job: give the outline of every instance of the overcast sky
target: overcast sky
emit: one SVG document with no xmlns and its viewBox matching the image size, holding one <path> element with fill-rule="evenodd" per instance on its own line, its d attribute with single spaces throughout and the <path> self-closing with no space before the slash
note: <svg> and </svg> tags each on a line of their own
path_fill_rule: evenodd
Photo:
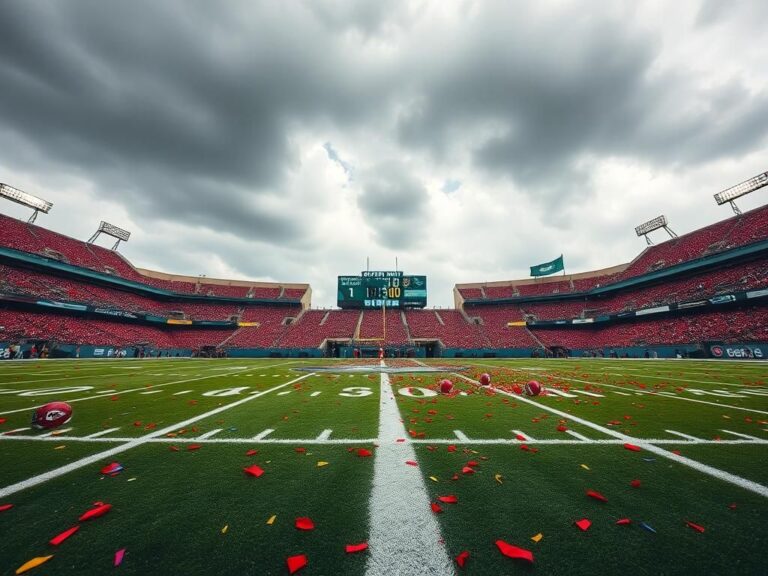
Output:
<svg viewBox="0 0 768 576">
<path fill-rule="evenodd" d="M 132 231 L 131 240 L 120 249 L 137 266 L 177 273 L 312 284 L 314 306 L 335 306 L 336 275 L 359 274 L 369 256 L 372 269 L 393 269 L 429 276 L 429 306 L 451 306 L 454 283 L 525 278 L 529 266 L 564 254 L 567 272 L 583 272 L 629 261 L 645 247 L 632 228 L 663 212 L 679 235 L 731 215 L 729 206 L 717 207 L 711 195 L 768 169 L 768 1 L 614 2 L 332 1 L 2 0 L 0 12 L 0 180 L 55 203 L 39 224 L 87 240 L 102 219 Z M 765 188 L 740 202 L 744 210 L 766 203 Z M 4 201 L 0 212 L 26 218 L 30 212 Z"/>
</svg>

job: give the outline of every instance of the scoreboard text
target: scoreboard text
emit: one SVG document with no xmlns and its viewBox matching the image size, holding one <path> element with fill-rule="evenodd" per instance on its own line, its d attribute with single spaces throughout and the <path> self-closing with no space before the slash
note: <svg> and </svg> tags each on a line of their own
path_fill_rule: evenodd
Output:
<svg viewBox="0 0 768 576">
<path fill-rule="evenodd" d="M 402 272 L 384 271 L 365 271 L 359 276 L 338 276 L 337 304 L 341 308 L 382 308 L 425 307 L 427 302 L 426 276 L 404 276 Z"/>
</svg>

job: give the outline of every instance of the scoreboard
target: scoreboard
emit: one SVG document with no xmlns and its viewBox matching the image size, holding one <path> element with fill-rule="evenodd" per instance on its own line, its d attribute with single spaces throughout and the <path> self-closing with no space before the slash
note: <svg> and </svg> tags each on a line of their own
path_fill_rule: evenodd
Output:
<svg viewBox="0 0 768 576">
<path fill-rule="evenodd" d="M 385 308 L 425 307 L 427 303 L 427 287 L 426 276 L 405 276 L 402 272 L 384 271 L 363 271 L 360 276 L 338 276 L 337 304 L 341 308 L 353 309 L 368 308 Z"/>
</svg>

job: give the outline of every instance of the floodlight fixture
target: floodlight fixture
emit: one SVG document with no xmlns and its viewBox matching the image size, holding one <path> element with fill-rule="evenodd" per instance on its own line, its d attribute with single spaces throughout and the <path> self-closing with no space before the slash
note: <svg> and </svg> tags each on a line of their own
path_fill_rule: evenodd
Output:
<svg viewBox="0 0 768 576">
<path fill-rule="evenodd" d="M 669 228 L 667 219 L 665 215 L 661 215 L 636 227 L 635 232 L 638 237 L 643 236 L 645 239 L 648 245 L 652 245 L 653 243 L 648 236 L 649 233 L 655 230 L 663 228 L 670 236 L 672 238 L 676 238 L 677 234 Z"/>
<path fill-rule="evenodd" d="M 93 243 L 101 233 L 111 236 L 117 239 L 117 241 L 112 248 L 112 250 L 116 250 L 118 248 L 120 241 L 128 241 L 131 233 L 119 227 L 105 221 L 101 221 L 99 228 L 88 241 L 89 244 Z"/>
<path fill-rule="evenodd" d="M 735 199 L 750 193 L 768 185 L 768 171 L 767 171 L 745 181 L 720 192 L 714 195 L 717 204 L 721 205 L 726 203 L 730 204 L 735 214 L 740 215 L 741 211 L 735 203 Z"/>
<path fill-rule="evenodd" d="M 7 199 L 22 205 L 32 208 L 34 211 L 28 220 L 28 223 L 33 223 L 36 219 L 38 212 L 48 213 L 53 205 L 52 203 L 28 193 L 22 191 L 12 186 L 6 184 L 0 183 L 0 196 Z"/>
</svg>

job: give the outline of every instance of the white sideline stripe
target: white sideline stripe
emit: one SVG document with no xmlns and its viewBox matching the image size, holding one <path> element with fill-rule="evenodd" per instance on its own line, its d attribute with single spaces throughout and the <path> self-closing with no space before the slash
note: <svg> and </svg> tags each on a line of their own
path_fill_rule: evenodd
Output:
<svg viewBox="0 0 768 576">
<path fill-rule="evenodd" d="M 157 384 L 154 384 L 154 387 L 162 387 L 177 384 L 203 380 L 212 378 L 229 376 L 229 374 L 224 374 L 218 373 L 205 376 Z M 113 394 L 124 394 L 133 392 L 146 390 L 146 387 L 141 387 L 125 390 L 115 390 Z M 103 396 L 91 395 L 91 396 L 67 400 L 68 403 L 83 401 L 98 398 L 103 398 Z M 24 409 L 10 410 L 11 411 L 0 412 L 1 415 L 23 412 L 28 411 L 29 407 Z M 275 364 L 264 367 L 259 366 L 258 369 L 269 368 L 284 365 L 282 364 Z M 251 368 L 239 373 L 242 374 L 252 372 L 257 368 Z M 292 361 L 287 364 L 294 364 L 299 363 L 296 361 Z"/>
<path fill-rule="evenodd" d="M 39 475 L 0 489 L 0 499 L 20 491 L 40 484 L 63 475 L 67 473 L 95 463 L 101 460 L 145 444 L 150 440 L 185 427 L 245 403 L 308 377 L 310 373 L 267 390 L 257 395 L 253 395 L 198 415 L 179 423 L 174 424 L 107 450 L 81 459 Z"/>
<path fill-rule="evenodd" d="M 213 429 L 199 436 L 196 440 L 200 440 L 209 438 L 217 434 L 223 430 L 221 429 Z"/>
<path fill-rule="evenodd" d="M 317 436 L 316 440 L 320 441 L 329 439 L 332 433 L 332 429 L 325 429 Z"/>
<path fill-rule="evenodd" d="M 387 374 L 382 372 L 380 378 L 379 446 L 375 452 L 373 485 L 369 502 L 370 552 L 365 572 L 366 576 L 420 576 L 424 575 L 447 576 L 455 574 L 452 562 L 442 544 L 439 524 L 430 509 L 430 500 L 419 468 L 406 465 L 406 460 L 416 460 L 414 446 L 409 443 L 396 443 L 397 438 L 407 437 Z"/>
<path fill-rule="evenodd" d="M 145 395 L 154 394 L 162 392 L 162 390 L 149 390 L 151 391 L 142 392 L 139 394 Z"/>
<path fill-rule="evenodd" d="M 568 420 L 579 423 L 609 436 L 620 439 L 626 442 L 635 444 L 643 449 L 655 454 L 690 467 L 698 471 L 756 493 L 768 499 L 768 487 L 763 485 L 699 462 L 685 457 L 676 455 L 645 440 L 632 437 L 596 424 L 592 422 L 534 401 L 524 396 L 519 396 L 501 389 L 496 389 L 496 392 L 516 399 L 557 415 Z M 470 382 L 476 386 L 480 386 L 479 382 L 461 374 L 453 373 L 458 377 Z"/>
<path fill-rule="evenodd" d="M 582 441 L 589 441 L 591 440 L 587 437 L 579 433 L 569 429 L 564 432 Z"/>
<path fill-rule="evenodd" d="M 690 398 L 683 397 L 678 395 L 666 392 L 656 392 L 655 395 L 663 395 L 666 397 L 684 401 L 706 404 L 719 407 L 768 415 L 767 411 L 711 402 Z M 628 388 L 620 386 L 578 379 L 556 375 L 555 377 L 560 379 L 604 387 L 615 388 L 625 390 Z M 502 366 L 483 364 L 477 364 L 479 365 L 503 369 L 520 372 L 533 373 L 529 370 Z M 643 395 L 643 392 L 633 392 L 637 395 Z"/>
<path fill-rule="evenodd" d="M 102 430 L 92 434 L 86 436 L 83 438 L 90 439 L 97 438 L 103 436 L 120 429 L 119 427 L 114 427 L 116 428 L 111 428 Z"/>
<path fill-rule="evenodd" d="M 315 438 L 302 439 L 298 438 L 269 438 L 258 440 L 251 438 L 210 438 L 204 439 L 175 437 L 177 438 L 150 438 L 145 443 L 163 443 L 176 444 L 195 443 L 218 444 L 314 444 L 318 445 L 335 444 L 356 445 L 378 443 L 378 438 L 352 438 L 319 440 Z M 0 441 L 92 442 L 117 443 L 134 441 L 136 437 L 98 437 L 94 438 L 71 436 L 44 437 L 40 436 L 11 435 L 6 437 L 0 436 Z M 759 439 L 703 440 L 690 441 L 665 438 L 666 439 L 639 439 L 635 441 L 658 445 L 767 445 L 768 441 Z M 455 438 L 442 439 L 407 439 L 406 443 L 445 445 L 457 444 L 478 445 L 520 445 L 520 441 L 508 438 L 471 439 L 467 442 L 459 441 Z M 540 445 L 620 445 L 626 441 L 618 439 L 587 439 L 586 440 L 568 439 L 534 439 L 526 443 Z"/>
<path fill-rule="evenodd" d="M 468 442 L 470 441 L 468 437 L 460 430 L 454 430 L 453 432 L 457 439 L 463 442 Z"/>
<path fill-rule="evenodd" d="M 701 440 L 700 438 L 690 435 L 672 430 L 666 430 L 664 431 L 668 433 L 674 435 L 693 441 L 697 441 Z"/>
<path fill-rule="evenodd" d="M 530 436 L 526 434 L 519 430 L 512 430 L 512 432 L 516 435 L 522 436 L 525 440 L 526 441 L 533 441 L 534 439 Z"/>
<path fill-rule="evenodd" d="M 253 437 L 252 436 L 252 440 L 261 440 L 265 438 L 273 432 L 274 432 L 274 429 L 265 429 L 265 430 L 261 432 Z"/>
<path fill-rule="evenodd" d="M 724 429 L 722 429 L 722 431 L 732 435 L 746 439 L 753 440 L 761 440 L 760 438 L 753 436 Z"/>
<path fill-rule="evenodd" d="M 315 391 L 310 394 L 311 397 L 315 397 L 321 394 L 321 391 Z"/>
<path fill-rule="evenodd" d="M 192 390 L 183 390 L 185 391 L 181 391 L 174 393 L 172 394 L 174 395 L 179 395 L 186 394 L 192 392 Z"/>
</svg>

